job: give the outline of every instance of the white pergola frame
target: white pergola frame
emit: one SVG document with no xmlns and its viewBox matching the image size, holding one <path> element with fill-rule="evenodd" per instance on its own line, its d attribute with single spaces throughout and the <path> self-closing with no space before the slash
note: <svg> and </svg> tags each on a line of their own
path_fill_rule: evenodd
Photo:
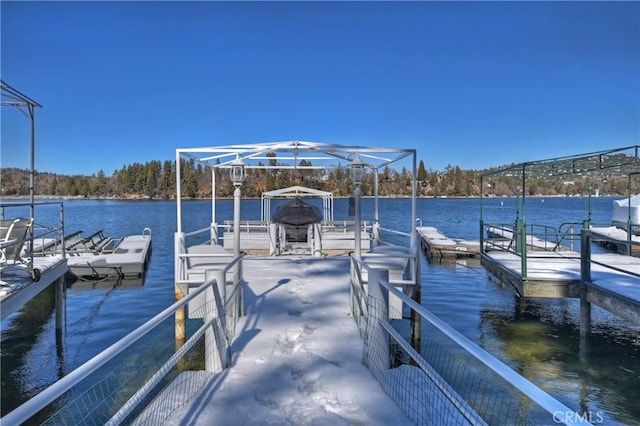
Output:
<svg viewBox="0 0 640 426">
<path fill-rule="evenodd" d="M 316 170 L 329 169 L 348 166 L 354 159 L 357 154 L 364 163 L 367 171 L 373 172 L 375 201 L 374 208 L 374 223 L 379 222 L 379 175 L 385 168 L 406 158 L 410 158 L 412 174 L 412 195 L 411 230 L 415 233 L 417 185 L 416 181 L 417 171 L 416 149 L 385 148 L 349 145 L 341 145 L 302 141 L 284 141 L 249 144 L 176 149 L 177 229 L 177 233 L 182 231 L 181 159 L 189 159 L 212 169 L 212 224 L 216 223 L 215 210 L 215 168 L 229 169 L 233 161 L 240 158 L 244 163 L 248 174 L 253 169 L 277 170 L 281 169 Z M 313 165 L 300 165 L 303 160 L 309 163 Z M 276 157 L 268 157 L 272 152 Z M 275 159 L 277 164 L 270 164 Z"/>
<path fill-rule="evenodd" d="M 262 201 L 261 205 L 262 209 L 261 214 L 261 221 L 271 222 L 271 200 L 275 198 L 321 198 L 323 207 L 322 211 L 323 217 L 323 221 L 333 221 L 333 194 L 329 192 L 301 186 L 292 186 L 290 187 L 264 192 L 262 195 Z"/>
</svg>

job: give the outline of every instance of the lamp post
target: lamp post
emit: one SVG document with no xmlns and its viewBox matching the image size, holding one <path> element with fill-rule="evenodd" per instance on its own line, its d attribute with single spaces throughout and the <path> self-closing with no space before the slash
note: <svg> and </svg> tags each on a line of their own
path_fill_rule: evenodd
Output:
<svg viewBox="0 0 640 426">
<path fill-rule="evenodd" d="M 361 256 L 361 211 L 360 206 L 361 190 L 360 186 L 363 182 L 365 171 L 365 165 L 362 161 L 358 153 L 356 153 L 351 165 L 352 180 L 355 187 L 354 191 L 355 205 L 355 222 L 354 226 L 355 232 L 355 253 L 358 258 Z"/>
<path fill-rule="evenodd" d="M 240 204 L 241 192 L 240 188 L 245 179 L 245 165 L 238 153 L 236 159 L 231 163 L 230 178 L 235 188 L 234 191 L 234 257 L 238 257 L 240 254 Z"/>
</svg>

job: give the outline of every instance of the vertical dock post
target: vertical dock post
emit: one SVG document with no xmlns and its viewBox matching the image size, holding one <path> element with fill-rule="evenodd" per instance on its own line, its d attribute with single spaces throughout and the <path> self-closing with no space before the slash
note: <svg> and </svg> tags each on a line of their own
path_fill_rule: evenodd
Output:
<svg viewBox="0 0 640 426">
<path fill-rule="evenodd" d="M 65 275 L 63 275 L 54 282 L 55 290 L 55 335 L 57 352 L 59 357 L 62 357 L 64 345 L 64 334 L 66 314 L 66 282 Z"/>
<path fill-rule="evenodd" d="M 584 339 L 590 334 L 591 326 L 591 303 L 587 300 L 588 286 L 591 281 L 591 255 L 590 220 L 585 220 L 581 232 L 581 281 L 580 304 L 580 330 L 581 348 Z"/>
<path fill-rule="evenodd" d="M 227 359 L 228 348 L 226 344 L 227 340 L 224 331 L 224 303 L 226 280 L 225 272 L 221 270 L 219 271 L 205 271 L 205 283 L 210 283 L 205 292 L 205 313 L 202 318 L 205 323 L 212 322 L 211 326 L 205 331 L 205 371 L 212 372 L 221 372 L 227 365 L 228 357 Z"/>
<path fill-rule="evenodd" d="M 279 254 L 277 249 L 278 231 L 278 226 L 277 224 L 272 222 L 273 223 L 269 223 L 269 256 L 276 256 Z"/>
<path fill-rule="evenodd" d="M 483 233 L 484 227 L 484 222 L 482 218 L 481 218 L 479 222 L 479 250 L 481 255 L 484 254 L 484 237 Z"/>
<path fill-rule="evenodd" d="M 175 300 L 178 301 L 185 297 L 177 282 L 183 277 L 184 260 L 178 255 L 184 252 L 184 233 L 180 232 L 176 232 L 174 235 L 174 253 L 175 258 L 174 271 L 174 288 Z M 174 315 L 175 321 L 175 340 L 176 348 L 180 347 L 185 343 L 186 329 L 185 310 L 183 306 L 182 308 L 177 309 Z"/>
<path fill-rule="evenodd" d="M 175 338 L 176 348 L 180 347 L 185 343 L 186 333 L 186 329 L 185 308 L 183 307 L 178 309 L 177 309 L 174 315 L 175 319 Z M 176 284 L 174 288 L 175 294 L 175 298 L 176 302 L 181 300 L 184 296 L 181 291 L 177 284 Z"/>
<path fill-rule="evenodd" d="M 411 325 L 412 329 L 411 342 L 413 348 L 421 355 L 421 316 L 415 312 L 412 308 L 411 313 Z M 412 297 L 415 302 L 421 304 L 421 286 L 418 282 L 414 291 Z"/>
<path fill-rule="evenodd" d="M 389 275 L 389 271 L 381 268 L 370 268 L 368 272 L 368 314 L 366 330 L 367 338 L 365 341 L 364 362 L 371 370 L 384 370 L 390 368 L 390 356 L 389 337 L 380 324 L 383 321 L 389 321 L 388 305 L 389 301 L 388 291 L 378 284 L 383 280 L 388 282 Z"/>
</svg>

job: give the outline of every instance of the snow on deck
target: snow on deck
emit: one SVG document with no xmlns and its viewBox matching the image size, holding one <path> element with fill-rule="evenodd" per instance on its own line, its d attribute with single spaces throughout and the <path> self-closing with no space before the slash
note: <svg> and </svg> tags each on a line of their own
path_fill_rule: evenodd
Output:
<svg viewBox="0 0 640 426">
<path fill-rule="evenodd" d="M 637 275 L 640 271 L 640 258 L 610 253 L 603 254 L 592 254 L 591 273 L 591 285 L 596 285 L 604 289 L 634 301 L 640 303 L 640 279 Z M 581 281 L 581 270 L 579 253 L 573 252 L 556 253 L 552 252 L 541 253 L 537 252 L 530 252 L 527 261 L 527 277 L 532 280 L 546 280 L 553 281 L 572 280 L 577 282 Z M 522 272 L 520 256 L 510 252 L 493 251 L 486 254 L 492 261 L 500 264 L 520 275 Z"/>
<path fill-rule="evenodd" d="M 394 402 L 389 399 L 371 373 L 361 362 L 363 344 L 349 307 L 349 258 L 255 258 L 247 257 L 243 262 L 244 279 L 247 283 L 245 295 L 247 314 L 238 325 L 237 336 L 232 348 L 233 366 L 223 373 L 224 380 L 212 379 L 187 406 L 176 412 L 170 424 L 209 425 L 277 424 L 350 425 L 389 424 L 400 425 L 412 424 Z"/>
</svg>

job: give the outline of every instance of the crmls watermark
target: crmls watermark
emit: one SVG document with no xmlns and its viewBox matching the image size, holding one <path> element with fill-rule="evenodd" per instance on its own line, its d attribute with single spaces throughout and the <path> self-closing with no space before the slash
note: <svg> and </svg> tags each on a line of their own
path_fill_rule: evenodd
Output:
<svg viewBox="0 0 640 426">
<path fill-rule="evenodd" d="M 604 423 L 604 416 L 602 411 L 590 412 L 592 411 L 586 411 L 582 413 L 578 413 L 573 411 L 561 412 L 563 411 L 558 411 L 553 413 L 553 422 L 560 424 L 570 424 L 584 422 L 588 422 L 592 424 L 599 424 Z"/>
</svg>

